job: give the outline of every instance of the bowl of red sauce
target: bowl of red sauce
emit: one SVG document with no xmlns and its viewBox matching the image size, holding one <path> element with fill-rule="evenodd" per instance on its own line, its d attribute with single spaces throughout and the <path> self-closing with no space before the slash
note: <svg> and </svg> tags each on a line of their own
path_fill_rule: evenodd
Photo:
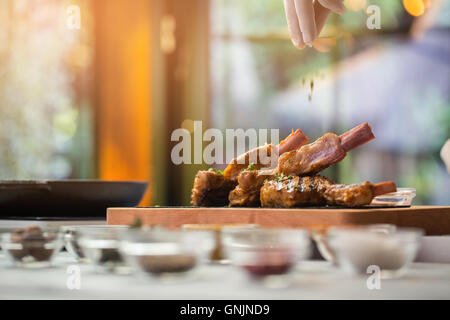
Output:
<svg viewBox="0 0 450 320">
<path fill-rule="evenodd" d="M 230 259 L 232 264 L 243 270 L 252 277 L 259 278 L 270 276 L 285 275 L 291 273 L 299 261 L 303 260 L 309 257 L 310 253 L 310 239 L 308 231 L 297 229 L 282 229 L 238 228 L 224 228 L 222 231 L 223 242 L 227 255 Z"/>
</svg>

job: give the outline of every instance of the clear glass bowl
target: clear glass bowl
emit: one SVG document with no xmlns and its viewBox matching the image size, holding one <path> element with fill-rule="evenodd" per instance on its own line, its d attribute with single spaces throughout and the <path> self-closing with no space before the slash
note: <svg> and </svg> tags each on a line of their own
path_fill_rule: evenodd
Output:
<svg viewBox="0 0 450 320">
<path fill-rule="evenodd" d="M 83 230 L 94 230 L 123 229 L 128 227 L 122 226 L 95 225 L 71 225 L 67 226 L 60 227 L 64 237 L 64 245 L 69 254 L 77 260 L 78 262 L 87 263 L 89 262 L 79 242 L 81 234 Z"/>
<path fill-rule="evenodd" d="M 262 278 L 268 276 L 284 275 L 289 273 L 295 266 L 300 261 L 309 257 L 310 253 L 310 241 L 309 234 L 306 230 L 292 229 L 270 229 L 248 228 L 224 228 L 222 232 L 224 245 L 228 256 L 230 257 L 232 264 L 244 270 L 251 276 L 255 278 Z"/>
<path fill-rule="evenodd" d="M 258 225 L 248 224 L 186 224 L 182 226 L 182 230 L 189 231 L 207 231 L 212 232 L 215 240 L 215 245 L 209 257 L 209 262 L 213 263 L 222 264 L 228 264 L 230 261 L 226 255 L 223 247 L 222 240 L 222 228 L 230 228 L 243 227 L 254 228 Z"/>
<path fill-rule="evenodd" d="M 412 188 L 398 188 L 396 192 L 385 194 L 374 198 L 371 204 L 373 206 L 411 206 L 413 200 L 416 196 L 416 189 Z"/>
<path fill-rule="evenodd" d="M 129 265 L 141 274 L 149 275 L 153 277 L 176 277 L 185 276 L 198 267 L 207 261 L 210 254 L 214 247 L 214 238 L 212 232 L 196 231 L 168 230 L 161 228 L 146 228 L 148 229 L 130 230 L 121 235 L 122 240 L 120 246 L 120 250 Z"/>
<path fill-rule="evenodd" d="M 126 265 L 125 261 L 119 251 L 119 240 L 120 234 L 128 230 L 128 226 L 89 226 L 87 227 L 81 226 L 77 228 L 78 242 L 82 252 L 91 264 L 92 263 L 95 267 L 96 271 L 101 272 L 112 272 L 122 274 L 126 274 L 130 272 L 130 268 Z"/>
<path fill-rule="evenodd" d="M 374 266 L 380 269 L 381 278 L 393 278 L 401 276 L 407 269 L 407 267 L 414 259 L 419 249 L 424 230 L 411 228 L 399 228 L 392 232 L 373 232 L 360 228 L 335 228 L 328 231 L 328 242 L 335 254 L 338 265 L 345 271 L 351 274 L 367 274 L 369 267 Z"/>
<path fill-rule="evenodd" d="M 15 265 L 20 267 L 33 268 L 47 267 L 50 266 L 55 256 L 59 253 L 63 246 L 63 238 L 58 229 L 42 229 L 38 227 L 29 227 L 24 229 L 18 229 L 1 234 L 1 247 L 8 259 Z"/>
<path fill-rule="evenodd" d="M 372 225 L 358 226 L 336 227 L 331 227 L 327 229 L 315 229 L 311 230 L 311 236 L 315 243 L 319 252 L 324 259 L 336 265 L 337 265 L 337 261 L 335 252 L 331 247 L 328 240 L 327 236 L 327 232 L 337 228 L 338 229 L 363 229 L 368 232 L 375 232 L 388 233 L 395 232 L 397 228 L 395 225 L 389 224 L 374 224 Z"/>
</svg>

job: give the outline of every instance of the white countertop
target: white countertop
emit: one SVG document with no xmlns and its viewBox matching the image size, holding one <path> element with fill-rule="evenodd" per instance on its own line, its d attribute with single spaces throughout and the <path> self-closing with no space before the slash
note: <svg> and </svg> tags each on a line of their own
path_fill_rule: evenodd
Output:
<svg viewBox="0 0 450 320">
<path fill-rule="evenodd" d="M 43 269 L 21 269 L 12 267 L 0 251 L 0 299 L 190 299 L 238 299 L 383 299 L 450 299 L 450 264 L 436 264 L 414 263 L 403 278 L 392 280 L 381 280 L 381 290 L 369 290 L 366 285 L 367 277 L 351 277 L 344 274 L 325 261 L 305 261 L 294 271 L 292 285 L 281 287 L 272 283 L 272 288 L 250 280 L 244 274 L 230 266 L 207 265 L 198 270 L 196 278 L 169 283 L 131 275 L 97 274 L 91 265 L 78 264 L 66 253 L 61 253 L 56 259 L 54 267 Z M 67 268 L 71 265 L 80 266 L 81 276 L 81 290 L 70 290 L 67 286 L 68 277 Z"/>
</svg>

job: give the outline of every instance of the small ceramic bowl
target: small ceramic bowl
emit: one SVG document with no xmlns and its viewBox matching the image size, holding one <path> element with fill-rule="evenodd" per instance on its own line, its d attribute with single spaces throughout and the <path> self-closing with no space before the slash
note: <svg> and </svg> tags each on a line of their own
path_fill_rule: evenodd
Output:
<svg viewBox="0 0 450 320">
<path fill-rule="evenodd" d="M 335 253 L 338 265 L 345 271 L 351 274 L 367 274 L 369 268 L 377 268 L 380 272 L 382 278 L 395 278 L 404 274 L 409 264 L 414 260 L 419 248 L 423 234 L 423 230 L 410 228 L 399 228 L 392 232 L 372 232 L 364 228 L 344 229 L 337 228 L 328 231 L 328 241 L 330 246 Z"/>
<path fill-rule="evenodd" d="M 214 238 L 210 232 L 196 231 L 168 230 L 160 228 L 151 228 L 147 229 L 129 230 L 121 235 L 120 251 L 130 266 L 141 275 L 149 275 L 154 278 L 158 278 L 162 276 L 177 277 L 184 276 L 208 261 L 208 256 L 211 252 L 214 246 Z"/>
<path fill-rule="evenodd" d="M 24 229 L 18 229 L 5 233 L 1 234 L 1 247 L 5 254 L 12 264 L 19 267 L 34 268 L 47 267 L 51 265 L 55 256 L 59 253 L 63 246 L 63 240 L 62 235 L 58 229 L 42 229 L 38 227 L 29 227 Z"/>
<path fill-rule="evenodd" d="M 309 234 L 306 230 L 292 229 L 270 229 L 248 228 L 224 228 L 223 233 L 223 242 L 227 253 L 231 260 L 232 264 L 244 270 L 254 278 L 262 278 L 267 276 L 282 275 L 290 273 L 294 268 L 298 262 L 310 256 L 310 241 Z"/>
</svg>

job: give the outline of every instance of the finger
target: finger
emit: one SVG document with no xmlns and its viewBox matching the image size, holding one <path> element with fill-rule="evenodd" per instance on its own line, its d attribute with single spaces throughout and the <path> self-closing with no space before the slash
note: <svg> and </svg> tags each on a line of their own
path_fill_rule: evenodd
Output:
<svg viewBox="0 0 450 320">
<path fill-rule="evenodd" d="M 333 12 L 337 13 L 338 14 L 344 14 L 346 11 L 346 9 L 343 3 L 343 0 L 318 0 L 318 1 L 323 7 L 327 8 Z"/>
<path fill-rule="evenodd" d="M 327 8 L 323 6 L 318 2 L 320 1 L 315 1 L 314 5 L 315 19 L 316 24 L 317 36 L 319 37 L 320 34 L 327 20 L 331 13 L 331 11 Z"/>
<path fill-rule="evenodd" d="M 310 46 L 316 37 L 316 26 L 315 21 L 313 4 L 311 0 L 294 0 L 296 10 L 300 27 L 304 42 Z"/>
<path fill-rule="evenodd" d="M 297 48 L 302 49 L 305 47 L 305 43 L 304 43 L 299 24 L 297 14 L 295 8 L 294 0 L 284 0 L 285 9 L 289 32 L 293 43 Z"/>
</svg>

